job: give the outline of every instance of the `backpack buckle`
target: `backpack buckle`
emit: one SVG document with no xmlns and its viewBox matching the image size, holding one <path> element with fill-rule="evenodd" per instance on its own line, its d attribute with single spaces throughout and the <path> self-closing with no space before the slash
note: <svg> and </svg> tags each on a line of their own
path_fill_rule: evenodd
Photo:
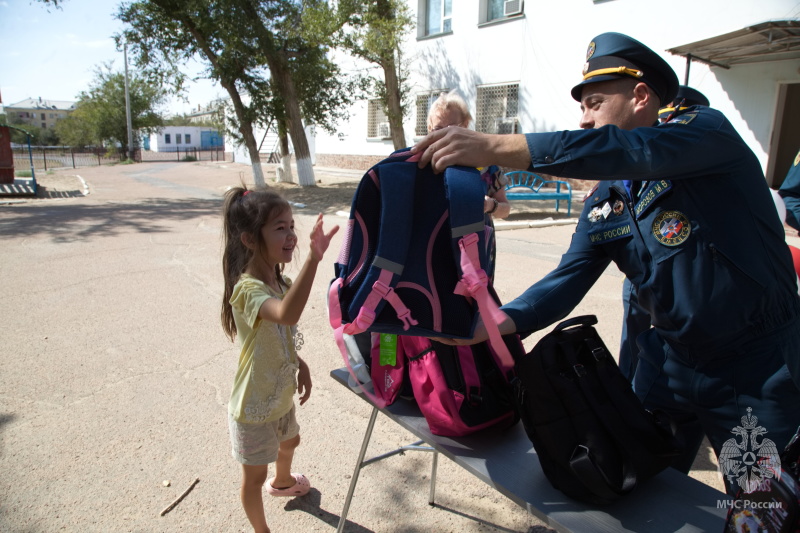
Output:
<svg viewBox="0 0 800 533">
<path fill-rule="evenodd" d="M 573 370 L 578 377 L 584 377 L 587 373 L 586 369 L 585 369 L 584 365 L 580 364 L 577 364 L 573 365 Z"/>
</svg>

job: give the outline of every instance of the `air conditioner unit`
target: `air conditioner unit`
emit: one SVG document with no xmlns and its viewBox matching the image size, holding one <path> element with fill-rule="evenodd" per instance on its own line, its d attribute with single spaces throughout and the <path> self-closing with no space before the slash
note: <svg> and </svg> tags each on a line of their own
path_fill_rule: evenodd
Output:
<svg viewBox="0 0 800 533">
<path fill-rule="evenodd" d="M 390 126 L 389 122 L 382 122 L 378 124 L 378 137 L 386 138 L 391 136 L 391 133 Z"/>
<path fill-rule="evenodd" d="M 504 0 L 504 16 L 509 16 L 521 14 L 523 11 L 523 0 Z"/>
<path fill-rule="evenodd" d="M 519 133 L 519 121 L 515 118 L 495 118 L 495 133 L 500 134 L 510 134 Z"/>
</svg>

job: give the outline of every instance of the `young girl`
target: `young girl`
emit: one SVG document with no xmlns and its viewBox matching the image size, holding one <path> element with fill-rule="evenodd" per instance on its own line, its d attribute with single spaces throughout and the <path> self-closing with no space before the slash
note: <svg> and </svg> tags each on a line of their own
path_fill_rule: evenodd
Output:
<svg viewBox="0 0 800 533">
<path fill-rule="evenodd" d="M 236 187 L 226 192 L 224 204 L 224 242 L 223 265 L 225 288 L 221 314 L 223 329 L 233 341 L 238 334 L 242 348 L 228 409 L 232 454 L 243 466 L 241 501 L 248 518 L 256 533 L 269 532 L 263 507 L 262 488 L 267 483 L 267 493 L 273 496 L 302 496 L 310 490 L 310 483 L 304 475 L 291 472 L 292 458 L 300 440 L 293 399 L 296 390 L 300 395 L 300 406 L 308 400 L 312 386 L 308 365 L 296 354 L 303 337 L 296 332 L 296 325 L 308 299 L 317 267 L 338 228 L 334 227 L 328 234 L 324 232 L 320 213 L 310 237 L 310 252 L 294 283 L 282 273 L 284 264 L 291 260 L 297 244 L 292 211 L 287 201 L 274 192 Z M 275 476 L 267 480 L 268 464 L 275 461 Z"/>
</svg>

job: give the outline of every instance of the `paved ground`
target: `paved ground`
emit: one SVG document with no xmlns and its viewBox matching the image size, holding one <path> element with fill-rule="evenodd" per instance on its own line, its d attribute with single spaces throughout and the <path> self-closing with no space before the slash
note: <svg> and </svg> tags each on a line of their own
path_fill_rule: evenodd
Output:
<svg viewBox="0 0 800 533">
<path fill-rule="evenodd" d="M 248 531 L 248 524 L 238 501 L 239 466 L 229 455 L 225 408 L 239 351 L 225 337 L 220 326 L 220 209 L 223 190 L 250 176 L 248 167 L 233 164 L 151 163 L 64 171 L 41 176 L 44 198 L 0 205 L 0 277 L 2 336 L 0 371 L 0 532 L 190 531 L 217 532 Z M 310 496 L 292 500 L 265 499 L 268 519 L 274 531 L 334 531 L 370 409 L 327 375 L 342 363 L 326 322 L 323 298 L 333 267 L 319 271 L 308 308 L 299 325 L 306 341 L 302 354 L 311 367 L 314 384 L 311 400 L 298 411 L 303 440 L 294 468 L 308 475 L 314 487 Z M 347 532 L 418 532 L 545 531 L 534 518 L 447 460 L 440 460 L 436 508 L 426 505 L 431 456 L 412 453 L 373 465 L 362 473 L 350 513 Z M 501 232 L 496 286 L 502 299 L 507 301 L 554 267 L 570 239 L 572 224 Z M 307 205 L 294 210 L 302 238 L 323 203 L 327 224 L 345 222 L 336 212 L 346 208 L 358 173 L 317 169 L 320 188 L 311 192 L 289 184 L 280 186 L 290 200 Z M 619 345 L 621 274 L 612 266 L 572 315 L 597 313 L 605 342 L 612 348 Z M 379 453 L 410 442 L 410 435 L 379 416 L 370 452 Z M 711 484 L 718 483 L 708 450 L 703 450 L 692 474 Z M 198 477 L 200 481 L 181 503 L 163 517 L 158 515 Z M 517 219 L 540 219 L 553 215 L 552 208 L 534 208 Z M 339 248 L 341 231 L 328 254 L 331 264 Z M 534 335 L 525 342 L 529 349 L 541 335 Z"/>
</svg>

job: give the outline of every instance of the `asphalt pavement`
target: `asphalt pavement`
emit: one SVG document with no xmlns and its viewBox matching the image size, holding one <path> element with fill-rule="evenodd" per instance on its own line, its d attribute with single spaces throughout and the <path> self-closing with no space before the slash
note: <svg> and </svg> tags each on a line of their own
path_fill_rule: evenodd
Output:
<svg viewBox="0 0 800 533">
<path fill-rule="evenodd" d="M 224 336 L 219 319 L 222 293 L 220 215 L 223 191 L 250 170 L 245 166 L 201 163 L 148 163 L 61 171 L 82 176 L 89 194 L 0 205 L 0 290 L 3 296 L 0 308 L 0 532 L 160 532 L 165 531 L 235 532 L 251 530 L 239 501 L 240 466 L 230 457 L 226 409 L 239 349 Z M 340 230 L 319 272 L 299 327 L 306 341 L 300 353 L 310 365 L 314 385 L 310 401 L 298 410 L 302 441 L 295 457 L 294 470 L 307 474 L 314 488 L 308 496 L 289 500 L 265 497 L 266 516 L 273 532 L 335 531 L 371 409 L 328 375 L 343 364 L 326 319 L 324 297 L 343 234 Z M 518 532 L 545 531 L 534 517 L 444 457 L 439 462 L 435 507 L 427 504 L 431 455 L 409 453 L 369 466 L 361 474 L 348 517 L 348 532 Z M 502 300 L 510 300 L 554 267 L 568 244 L 573 225 L 560 225 L 499 232 L 496 287 Z M 600 333 L 611 349 L 619 345 L 621 274 L 612 266 L 573 313 L 600 316 Z M 384 417 L 378 417 L 369 453 L 378 454 L 411 442 L 413 437 Z M 301 238 L 300 259 L 286 272 L 294 277 L 306 253 L 307 237 L 316 214 L 300 208 L 294 211 Z M 192 489 L 172 510 L 160 514 L 198 479 Z M 328 215 L 325 221 L 342 225 L 346 219 Z M 530 349 L 543 332 L 524 341 Z"/>
</svg>

